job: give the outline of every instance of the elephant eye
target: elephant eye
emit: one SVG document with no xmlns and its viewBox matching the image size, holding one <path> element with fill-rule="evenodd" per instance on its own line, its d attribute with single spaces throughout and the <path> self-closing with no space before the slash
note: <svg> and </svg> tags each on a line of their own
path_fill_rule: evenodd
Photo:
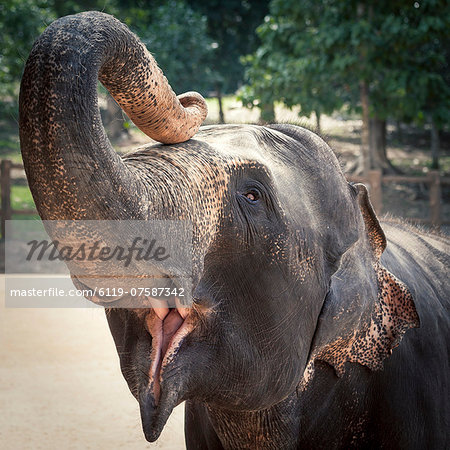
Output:
<svg viewBox="0 0 450 450">
<path fill-rule="evenodd" d="M 243 195 L 251 202 L 256 202 L 260 197 L 260 195 L 258 191 L 256 190 L 252 190 L 247 192 Z"/>
</svg>

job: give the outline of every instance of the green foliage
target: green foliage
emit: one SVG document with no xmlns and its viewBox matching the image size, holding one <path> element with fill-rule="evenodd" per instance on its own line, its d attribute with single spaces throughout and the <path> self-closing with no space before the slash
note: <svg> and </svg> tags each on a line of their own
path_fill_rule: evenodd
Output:
<svg viewBox="0 0 450 450">
<path fill-rule="evenodd" d="M 372 2 L 329 0 L 318 2 L 311 0 L 272 0 L 270 15 L 258 29 L 261 45 L 257 52 L 246 58 L 250 83 L 241 93 L 243 100 L 249 103 L 283 100 L 287 105 L 300 104 L 304 115 L 308 115 L 313 111 L 330 112 L 347 102 L 356 107 L 358 103 L 358 84 L 362 79 L 368 83 L 370 102 L 372 114 L 381 119 L 392 117 L 407 121 L 422 121 L 430 116 L 441 125 L 448 123 L 450 118 L 449 103 L 450 98 L 448 57 L 449 51 L 450 5 L 445 0 L 431 0 L 420 2 L 401 0 Z"/>
<path fill-rule="evenodd" d="M 117 0 L 51 0 L 50 3 L 52 9 L 57 17 L 60 17 L 85 11 L 89 11 L 93 10 L 98 11 L 102 11 L 109 14 L 115 15 L 119 13 L 118 2 Z"/>
<path fill-rule="evenodd" d="M 189 90 L 197 90 L 205 94 L 218 88 L 225 92 L 233 92 L 243 81 L 243 66 L 240 61 L 241 55 L 253 52 L 256 48 L 257 42 L 254 30 L 268 11 L 268 0 L 257 0 L 253 2 L 246 0 L 212 0 L 208 2 L 200 0 L 52 0 L 4 0 L 0 5 L 0 35 L 3 41 L 0 53 L 0 97 L 3 101 L 0 113 L 5 111 L 5 102 L 9 102 L 13 109 L 17 109 L 17 100 L 18 88 L 24 64 L 34 41 L 49 23 L 58 17 L 88 10 L 98 10 L 112 14 L 127 24 L 146 44 L 157 60 L 176 92 L 180 93 Z"/>
<path fill-rule="evenodd" d="M 33 199 L 30 191 L 27 185 L 13 185 L 11 188 L 11 205 L 12 209 L 32 209 L 35 207 Z"/>
<path fill-rule="evenodd" d="M 212 42 L 207 35 L 207 23 L 206 18 L 191 8 L 182 0 L 144 2 L 135 2 L 124 0 L 54 0 L 49 3 L 42 0 L 5 0 L 0 5 L 0 34 L 3 39 L 0 56 L 0 97 L 2 101 L 0 108 L 0 116 L 7 118 L 17 114 L 17 106 L 18 88 L 24 65 L 34 41 L 42 32 L 49 23 L 58 17 L 88 10 L 99 10 L 115 15 L 138 34 L 155 56 L 174 89 L 178 93 L 196 89 L 205 93 L 213 88 L 214 82 L 211 68 Z"/>
<path fill-rule="evenodd" d="M 23 69 L 24 63 L 31 49 L 34 40 L 53 19 L 54 17 L 50 9 L 46 6 L 44 2 L 33 0 L 3 0 L 0 4 L 0 35 L 2 38 L 2 44 L 0 48 L 0 97 L 2 101 L 0 108 L 0 114 L 8 116 L 8 114 L 16 113 L 17 107 L 17 101 L 16 101 L 18 86 Z"/>
<path fill-rule="evenodd" d="M 213 49 L 211 61 L 212 74 L 215 87 L 221 89 L 223 93 L 234 93 L 244 79 L 244 67 L 240 59 L 242 55 L 250 54 L 256 50 L 258 42 L 255 32 L 256 28 L 263 20 L 268 11 L 269 0 L 208 0 L 188 0 L 189 5 L 194 9 L 207 17 L 207 31 L 213 42 Z"/>
<path fill-rule="evenodd" d="M 207 23 L 206 18 L 188 6 L 185 2 L 178 0 L 171 0 L 156 7 L 144 9 L 129 8 L 125 13 L 124 21 L 138 34 L 152 53 L 168 79 L 175 92 L 180 93 L 192 90 L 196 90 L 206 94 L 211 87 L 212 73 L 211 67 L 212 42 L 207 33 Z"/>
</svg>

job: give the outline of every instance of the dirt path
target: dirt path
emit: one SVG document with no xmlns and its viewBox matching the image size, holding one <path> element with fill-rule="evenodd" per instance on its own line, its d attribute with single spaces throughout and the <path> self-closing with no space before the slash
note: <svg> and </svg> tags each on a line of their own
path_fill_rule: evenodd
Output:
<svg viewBox="0 0 450 450">
<path fill-rule="evenodd" d="M 151 444 L 145 441 L 141 428 L 138 405 L 130 393 L 120 372 L 117 354 L 102 310 L 86 309 L 13 309 L 4 307 L 4 277 L 0 281 L 0 436 L 1 448 L 6 450 L 27 449 L 142 449 L 147 448 L 184 449 L 183 416 L 183 404 L 175 410 L 157 443 Z"/>
</svg>

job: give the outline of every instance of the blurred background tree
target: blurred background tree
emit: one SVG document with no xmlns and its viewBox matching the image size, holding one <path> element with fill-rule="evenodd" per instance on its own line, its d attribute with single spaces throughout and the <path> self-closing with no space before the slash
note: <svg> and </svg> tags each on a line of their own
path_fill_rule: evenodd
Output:
<svg viewBox="0 0 450 450">
<path fill-rule="evenodd" d="M 114 15 L 127 24 L 146 43 L 177 93 L 192 89 L 219 100 L 219 122 L 225 122 L 222 95 L 234 94 L 239 88 L 239 97 L 245 106 L 258 106 L 261 110 L 261 121 L 266 122 L 275 121 L 275 103 L 297 108 L 301 117 L 314 115 L 319 131 L 322 117 L 344 109 L 362 117 L 361 150 L 357 170 L 361 172 L 376 168 L 391 171 L 395 170 L 386 156 L 386 122 L 409 123 L 429 129 L 434 168 L 438 165 L 441 131 L 450 124 L 450 37 L 450 3 L 445 0 L 381 0 L 377 1 L 301 0 L 209 0 L 4 0 L 0 5 L 0 33 L 3 42 L 0 51 L 0 119 L 14 127 L 17 114 L 18 89 L 24 64 L 34 40 L 50 22 L 58 17 L 86 10 L 100 10 Z M 117 106 L 111 120 L 123 131 L 123 115 Z"/>
<path fill-rule="evenodd" d="M 10 94 L 12 110 L 17 110 L 17 91 L 24 63 L 35 39 L 51 21 L 59 17 L 88 10 L 99 10 L 116 16 L 130 27 L 145 43 L 154 55 L 177 94 L 189 90 L 196 90 L 205 95 L 214 94 L 219 98 L 222 122 L 224 119 L 221 101 L 222 95 L 234 93 L 244 81 L 244 67 L 240 59 L 241 56 L 255 51 L 258 43 L 255 30 L 268 11 L 269 0 L 257 0 L 251 3 L 246 0 L 214 0 L 207 2 L 199 0 L 107 0 L 54 0 L 47 2 L 40 0 L 6 0 L 0 7 L 0 30 L 5 41 L 1 51 L 2 71 L 2 88 L 7 89 Z M 6 98 L 2 90 L 2 99 Z"/>
<path fill-rule="evenodd" d="M 0 115 L 6 117 L 13 117 L 17 109 L 17 88 L 23 71 L 23 67 L 35 39 L 55 17 L 53 12 L 44 1 L 28 0 L 3 0 L 0 4 L 0 34 L 2 42 L 0 49 Z"/>
<path fill-rule="evenodd" d="M 219 102 L 220 122 L 225 122 L 222 104 L 222 95 L 234 93 L 244 82 L 244 65 L 241 59 L 242 55 L 247 55 L 255 51 L 259 43 L 255 31 L 257 27 L 263 20 L 269 9 L 269 0 L 189 0 L 188 3 L 195 9 L 207 17 L 207 31 L 213 40 L 212 69 L 214 93 Z"/>
<path fill-rule="evenodd" d="M 168 0 L 170 1 L 151 2 L 152 6 L 142 7 L 126 7 L 126 2 L 119 2 L 122 9 L 121 19 L 137 34 L 154 56 L 176 93 L 180 93 L 195 89 L 206 96 L 212 85 L 211 80 L 213 76 L 211 67 L 212 53 L 212 40 L 207 33 L 207 18 L 196 11 L 185 2 L 181 0 Z"/>
<path fill-rule="evenodd" d="M 251 105 L 282 101 L 288 106 L 301 105 L 301 114 L 308 116 L 314 111 L 318 119 L 322 113 L 330 113 L 346 104 L 362 114 L 363 122 L 359 172 L 366 172 L 371 169 L 394 170 L 386 155 L 386 119 L 391 118 L 401 121 L 431 124 L 433 155 L 433 166 L 437 167 L 439 147 L 439 130 L 450 121 L 450 95 L 448 62 L 450 18 L 450 2 L 443 0 L 433 0 L 418 2 L 403 0 L 370 2 L 329 0 L 318 2 L 311 0 L 273 0 L 270 5 L 270 14 L 257 31 L 262 46 L 252 55 L 247 57 L 249 84 L 241 91 L 242 101 Z"/>
</svg>

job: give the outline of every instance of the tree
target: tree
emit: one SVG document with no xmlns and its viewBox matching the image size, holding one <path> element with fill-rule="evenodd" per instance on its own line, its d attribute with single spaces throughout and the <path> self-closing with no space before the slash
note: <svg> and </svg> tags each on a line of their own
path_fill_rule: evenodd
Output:
<svg viewBox="0 0 450 450">
<path fill-rule="evenodd" d="M 244 68 L 239 58 L 256 50 L 258 42 L 255 32 L 257 26 L 262 22 L 264 17 L 268 12 L 269 0 L 256 0 L 251 2 L 246 0 L 211 0 L 207 2 L 200 0 L 188 0 L 189 5 L 207 17 L 207 30 L 214 42 L 213 69 L 221 78 L 223 93 L 230 93 L 235 91 L 244 78 Z"/>
<path fill-rule="evenodd" d="M 258 45 L 258 41 L 255 32 L 257 26 L 262 22 L 264 17 L 269 11 L 269 0 L 217 0 L 206 1 L 202 0 L 188 0 L 189 5 L 194 9 L 207 17 L 207 31 L 213 42 L 213 49 L 211 63 L 214 90 L 219 102 L 219 106 L 221 110 L 221 94 L 234 93 L 238 87 L 244 83 L 244 67 L 241 61 L 241 56 L 249 54 L 255 51 Z M 225 121 L 222 112 L 221 122 Z"/>
<path fill-rule="evenodd" d="M 0 97 L 3 101 L 1 111 L 3 115 L 12 113 L 16 114 L 17 104 L 16 100 L 18 88 L 23 69 L 24 62 L 28 56 L 35 39 L 54 18 L 51 10 L 46 6 L 45 2 L 41 2 L 33 0 L 4 0 L 0 5 L 0 35 L 2 38 L 2 44 L 0 48 Z"/>
<path fill-rule="evenodd" d="M 365 7 L 365 13 L 370 23 L 370 30 L 373 37 L 368 46 L 369 50 L 366 60 L 372 69 L 369 84 L 369 94 L 372 113 L 370 128 L 372 166 L 389 169 L 390 165 L 386 157 L 385 134 L 385 122 L 388 117 L 423 124 L 428 119 L 434 129 L 439 128 L 450 121 L 450 87 L 445 77 L 448 72 L 448 30 L 450 26 L 450 7 L 448 2 L 440 1 L 417 2 L 391 1 L 380 2 L 380 7 Z"/>
<path fill-rule="evenodd" d="M 205 17 L 191 8 L 183 0 L 159 1 L 143 1 L 133 2 L 125 0 L 111 0 L 105 4 L 104 0 L 89 1 L 85 0 L 55 0 L 48 2 L 37 0 L 7 0 L 0 5 L 0 31 L 3 41 L 0 56 L 0 67 L 1 97 L 10 99 L 12 104 L 16 104 L 17 90 L 25 62 L 34 41 L 50 22 L 58 17 L 87 10 L 99 10 L 115 15 L 137 33 L 155 55 L 158 62 L 164 71 L 175 91 L 179 93 L 189 90 L 198 90 L 206 94 L 214 85 L 211 64 L 212 41 L 207 35 L 207 22 Z"/>
<path fill-rule="evenodd" d="M 402 120 L 421 122 L 428 114 L 440 127 L 449 122 L 449 86 L 445 78 L 447 63 L 446 55 L 447 33 L 450 23 L 450 14 L 448 2 L 436 0 L 421 4 L 402 0 L 372 2 L 328 0 L 322 2 L 286 0 L 272 0 L 270 18 L 258 31 L 264 48 L 273 50 L 254 55 L 249 72 L 252 81 L 251 86 L 257 96 L 264 89 L 268 97 L 267 88 L 251 73 L 269 73 L 272 80 L 276 80 L 270 99 L 302 104 L 302 113 L 308 114 L 313 110 L 328 111 L 339 108 L 344 102 L 349 102 L 354 108 L 361 107 L 363 119 L 362 146 L 362 167 L 364 171 L 374 168 L 392 169 L 386 157 L 385 140 L 385 124 L 388 116 Z"/>
<path fill-rule="evenodd" d="M 52 10 L 53 10 L 57 17 L 61 17 L 86 11 L 102 11 L 109 14 L 116 15 L 119 11 L 117 4 L 117 0 L 107 0 L 109 1 L 101 0 L 51 0 L 50 2 Z"/>
<path fill-rule="evenodd" d="M 192 90 L 196 90 L 206 95 L 213 85 L 213 76 L 211 67 L 212 49 L 212 41 L 207 34 L 207 21 L 206 17 L 195 11 L 191 7 L 181 0 L 170 0 L 155 7 L 137 10 L 133 7 L 125 12 L 124 21 L 143 41 L 152 53 L 168 79 L 175 92 L 180 93 Z"/>
<path fill-rule="evenodd" d="M 288 19 L 281 17 L 268 16 L 263 24 L 257 28 L 257 33 L 261 41 L 261 45 L 255 53 L 244 58 L 247 68 L 246 74 L 251 83 L 241 89 L 239 95 L 244 104 L 251 107 L 256 106 L 260 107 L 262 120 L 265 105 L 271 104 L 275 101 L 281 101 L 288 107 L 301 105 L 301 115 L 308 116 L 315 113 L 318 132 L 320 132 L 320 118 L 322 114 L 329 114 L 341 107 L 344 101 L 348 99 L 351 94 L 351 85 L 347 83 L 341 86 L 335 74 L 327 70 L 324 59 L 319 52 L 312 52 L 315 37 L 313 32 L 308 34 L 309 19 L 304 22 L 302 27 Z"/>
</svg>

